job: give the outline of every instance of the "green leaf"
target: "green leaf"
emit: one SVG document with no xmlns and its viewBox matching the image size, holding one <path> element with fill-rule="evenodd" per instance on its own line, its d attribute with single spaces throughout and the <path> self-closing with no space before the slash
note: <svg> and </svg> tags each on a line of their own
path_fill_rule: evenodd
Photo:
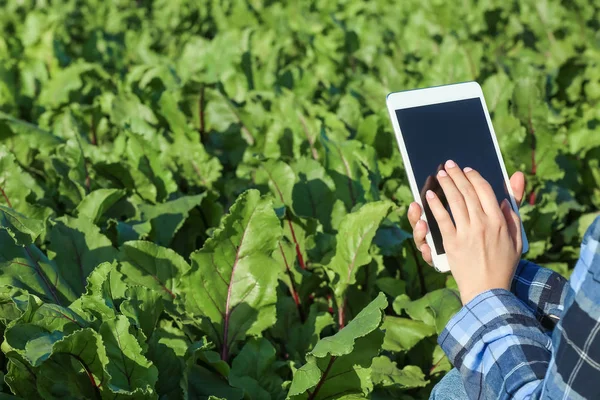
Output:
<svg viewBox="0 0 600 400">
<path fill-rule="evenodd" d="M 167 120 L 172 131 L 176 134 L 185 134 L 187 127 L 186 117 L 179 109 L 174 93 L 170 92 L 163 92 L 161 96 L 159 101 L 159 105 L 161 109 L 161 112 Z"/>
<path fill-rule="evenodd" d="M 228 399 L 237 400 L 244 398 L 244 391 L 240 389 L 230 386 L 227 380 L 230 370 L 228 364 L 222 360 L 219 355 L 213 351 L 208 350 L 209 346 L 204 340 L 191 345 L 185 356 L 185 362 L 186 366 L 181 383 L 185 399 L 208 399 L 213 395 Z"/>
<path fill-rule="evenodd" d="M 186 221 L 188 219 L 190 211 L 196 207 L 198 207 L 207 196 L 207 192 L 194 196 L 184 196 L 174 200 L 155 205 L 142 204 L 139 208 L 141 215 L 141 219 L 145 221 L 150 221 L 152 228 L 149 236 L 152 241 L 161 246 L 169 246 L 176 234 Z"/>
<path fill-rule="evenodd" d="M 313 349 L 324 329 L 335 324 L 332 315 L 328 312 L 326 307 L 318 304 L 312 304 L 305 321 L 303 323 L 298 315 L 297 307 L 292 298 L 280 296 L 277 305 L 277 316 L 276 323 L 271 331 L 275 337 L 279 339 L 292 360 L 302 361 L 306 353 Z"/>
<path fill-rule="evenodd" d="M 17 245 L 7 231 L 0 229 L 0 286 L 4 285 L 25 290 L 42 298 L 47 301 L 65 305 L 74 300 L 77 296 L 64 277 L 59 273 L 59 269 L 54 262 L 50 260 L 34 245 L 22 246 Z"/>
<path fill-rule="evenodd" d="M 401 295 L 406 293 L 406 282 L 402 280 L 396 278 L 388 277 L 383 277 L 376 280 L 376 284 L 377 288 L 393 298 L 395 298 Z"/>
<path fill-rule="evenodd" d="M 268 160 L 262 163 L 261 163 L 255 174 L 255 180 L 257 184 L 267 184 L 276 201 L 276 206 L 284 205 L 290 207 L 292 203 L 292 193 L 296 177 L 293 169 L 287 164 L 285 162 L 272 160 Z"/>
<path fill-rule="evenodd" d="M 265 399 L 265 400 L 286 398 L 282 388 L 283 380 L 277 373 L 277 369 L 282 362 L 277 362 L 277 357 L 276 350 L 267 339 L 261 338 L 248 341 L 233 361 L 229 377 L 229 381 L 232 386 L 245 390 L 252 399 Z"/>
<path fill-rule="evenodd" d="M 396 352 L 406 351 L 409 350 L 419 342 L 425 338 L 436 334 L 436 328 L 421 321 L 391 316 L 386 316 L 382 328 L 385 332 L 383 349 Z"/>
<path fill-rule="evenodd" d="M 84 218 L 74 218 L 65 216 L 57 219 L 49 233 L 48 253 L 73 292 L 79 295 L 85 292 L 87 278 L 96 266 L 104 262 L 111 262 L 117 258 L 117 250 L 113 248 L 110 240 L 100 233 L 98 227 L 94 225 L 91 220 Z"/>
<path fill-rule="evenodd" d="M 110 376 L 109 384 L 109 388 L 113 391 L 118 393 L 122 392 L 126 393 L 137 392 L 148 395 L 152 394 L 158 377 L 158 372 L 155 366 L 144 357 L 141 346 L 135 336 L 130 333 L 130 325 L 126 317 L 122 316 L 118 316 L 113 320 L 106 320 L 100 327 L 99 333 L 106 348 L 106 353 L 109 360 L 106 370 Z"/>
<path fill-rule="evenodd" d="M 146 355 L 158 369 L 158 381 L 156 387 L 157 392 L 160 396 L 164 396 L 169 399 L 180 399 L 183 395 L 180 383 L 183 378 L 184 363 L 183 359 L 190 344 L 189 340 L 182 330 L 174 327 L 172 323 L 165 321 L 154 330 L 152 337 L 148 340 L 148 352 Z"/>
<path fill-rule="evenodd" d="M 44 230 L 44 225 L 43 221 L 28 218 L 10 208 L 0 205 L 0 229 L 6 230 L 13 238 L 17 245 L 26 246 L 31 245 Z"/>
<path fill-rule="evenodd" d="M 183 281 L 183 289 L 186 293 L 186 311 L 202 317 L 202 323 L 211 339 L 221 351 L 222 358 L 226 361 L 237 341 L 244 339 L 246 335 L 257 335 L 275 323 L 275 305 L 276 301 L 275 284 L 278 274 L 278 266 L 270 255 L 276 247 L 281 234 L 280 223 L 273 210 L 271 201 L 261 198 L 258 191 L 250 190 L 240 196 L 211 238 L 207 240 L 202 249 L 192 254 L 192 270 Z"/>
<path fill-rule="evenodd" d="M 309 398 L 309 390 L 311 399 L 325 399 L 342 395 L 353 394 L 367 396 L 373 388 L 370 368 L 373 358 L 378 355 L 383 339 L 383 333 L 378 329 L 383 319 L 383 311 L 387 306 L 387 301 L 384 294 L 380 293 L 378 297 L 366 307 L 343 329 L 334 335 L 320 340 L 315 347 L 307 356 L 307 363 L 295 372 L 288 395 L 289 399 L 302 399 Z"/>
<path fill-rule="evenodd" d="M 76 311 L 90 316 L 90 320 L 96 319 L 97 325 L 104 319 L 112 319 L 117 315 L 115 300 L 120 294 L 124 294 L 124 284 L 120 281 L 121 275 L 116 269 L 116 263 L 111 263 L 105 262 L 96 267 L 87 278 L 86 291 L 82 296 L 71 304 L 70 308 Z"/>
<path fill-rule="evenodd" d="M 31 366 L 38 367 L 36 385 L 42 398 L 59 398 L 66 395 L 76 397 L 88 398 L 110 393 L 107 384 L 110 378 L 105 369 L 108 361 L 100 335 L 90 329 L 84 329 L 67 336 L 57 333 L 33 340 L 28 343 L 29 357 L 33 361 Z"/>
<path fill-rule="evenodd" d="M 29 203 L 28 200 L 32 195 L 37 198 L 43 197 L 44 192 L 31 175 L 23 170 L 16 160 L 14 154 L 7 149 L 4 145 L 0 145 L 0 189 L 2 189 L 0 200 L 0 204 L 10 207 L 30 218 L 40 218 L 41 216 L 39 208 Z M 2 121 L 2 115 L 0 112 L 0 121 Z"/>
<path fill-rule="evenodd" d="M 108 209 L 118 201 L 125 195 L 125 191 L 117 189 L 98 189 L 88 194 L 79 204 L 76 209 L 77 215 L 80 217 L 84 217 L 89 219 L 94 223 L 98 223 L 100 219 Z"/>
<path fill-rule="evenodd" d="M 342 326 L 345 319 L 345 294 L 348 287 L 356 282 L 356 275 L 359 268 L 372 260 L 368 250 L 381 222 L 388 213 L 392 205 L 388 202 L 375 202 L 364 205 L 358 210 L 345 216 L 340 225 L 339 232 L 336 237 L 337 242 L 335 255 L 326 267 L 333 286 L 338 308 L 339 320 Z"/>
<path fill-rule="evenodd" d="M 439 289 L 429 293 L 417 300 L 412 301 L 405 295 L 401 295 L 394 301 L 393 306 L 395 312 L 400 315 L 404 310 L 414 320 L 421 321 L 434 328 L 438 334 L 441 333 L 445 326 L 452 316 L 462 308 L 462 304 L 459 295 L 455 290 L 449 289 Z"/>
<path fill-rule="evenodd" d="M 80 329 L 87 327 L 87 323 L 75 312 L 70 309 L 51 304 L 37 304 L 34 300 L 32 295 L 30 297 L 27 308 L 20 318 L 8 327 L 5 333 L 5 345 L 22 355 L 32 363 L 34 363 L 33 359 L 29 354 L 28 346 L 31 340 L 47 338 L 49 334 L 60 335 L 60 337 L 55 336 L 56 341 L 57 340 Z"/>
<path fill-rule="evenodd" d="M 388 357 L 384 356 L 373 358 L 372 369 L 372 378 L 375 385 L 380 386 L 389 390 L 407 389 L 425 387 L 430 381 L 425 380 L 425 376 L 419 367 L 409 365 L 403 368 L 402 370 L 397 367 L 396 362 L 391 361 Z"/>
<path fill-rule="evenodd" d="M 144 334 L 147 338 L 151 337 L 154 330 L 157 325 L 162 312 L 164 308 L 162 294 L 149 288 L 139 286 L 135 286 L 128 289 L 125 294 L 126 298 L 121 304 L 120 309 L 123 315 L 127 316 L 130 320 L 134 322 L 137 327 L 141 329 Z"/>
<path fill-rule="evenodd" d="M 373 148 L 362 144 L 356 141 L 347 141 L 341 144 L 338 144 L 331 141 L 325 140 L 324 143 L 327 150 L 326 169 L 333 180 L 336 188 L 336 197 L 342 200 L 348 210 L 352 210 L 356 205 L 368 201 L 379 200 L 378 192 L 379 178 L 379 173 L 377 167 L 375 152 Z"/>
<path fill-rule="evenodd" d="M 160 293 L 164 299 L 172 302 L 184 291 L 188 284 L 182 281 L 183 276 L 191 269 L 188 263 L 179 255 L 172 250 L 146 241 L 130 241 L 121 246 L 119 257 L 120 257 L 120 270 L 125 276 L 127 281 L 135 285 L 140 285 Z"/>
<path fill-rule="evenodd" d="M 292 207 L 295 214 L 301 217 L 317 219 L 324 227 L 328 231 L 332 231 L 332 224 L 331 220 L 335 201 L 335 185 L 333 181 L 327 174 L 325 168 L 317 161 L 305 157 L 296 161 L 292 166 L 296 175 L 298 176 L 298 181 L 293 187 L 291 195 L 292 199 Z"/>
</svg>

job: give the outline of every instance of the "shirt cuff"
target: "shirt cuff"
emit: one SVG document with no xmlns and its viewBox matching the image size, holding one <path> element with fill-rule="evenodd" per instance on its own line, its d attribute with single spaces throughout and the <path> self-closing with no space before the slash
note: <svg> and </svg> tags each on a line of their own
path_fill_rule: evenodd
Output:
<svg viewBox="0 0 600 400">
<path fill-rule="evenodd" d="M 562 314 L 567 280 L 558 273 L 525 260 L 521 260 L 516 270 L 513 280 L 511 290 L 533 313 L 542 326 L 547 330 L 552 330 Z"/>
<path fill-rule="evenodd" d="M 531 310 L 512 293 L 503 289 L 494 289 L 481 293 L 464 306 L 448 323 L 438 339 L 439 344 L 454 366 L 461 369 L 464 362 L 470 363 L 464 358 L 473 348 L 493 339 L 490 335 L 494 336 L 501 335 L 510 335 L 515 325 L 534 328 L 539 332 L 540 326 Z"/>
</svg>

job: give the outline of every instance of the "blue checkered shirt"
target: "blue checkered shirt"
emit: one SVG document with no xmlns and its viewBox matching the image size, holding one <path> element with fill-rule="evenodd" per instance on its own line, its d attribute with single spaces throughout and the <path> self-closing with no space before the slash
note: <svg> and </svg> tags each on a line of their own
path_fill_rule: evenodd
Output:
<svg viewBox="0 0 600 400">
<path fill-rule="evenodd" d="M 450 320 L 438 341 L 450 360 L 461 373 L 464 385 L 470 399 L 600 399 L 600 217 L 595 220 L 584 236 L 579 259 L 568 282 L 558 274 L 530 262 L 522 261 L 517 269 L 511 290 L 495 289 L 480 294 L 466 305 Z"/>
</svg>

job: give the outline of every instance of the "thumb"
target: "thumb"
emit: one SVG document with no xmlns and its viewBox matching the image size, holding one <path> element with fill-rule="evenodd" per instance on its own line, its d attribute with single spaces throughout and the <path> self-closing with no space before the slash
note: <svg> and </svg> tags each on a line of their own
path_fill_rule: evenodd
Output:
<svg viewBox="0 0 600 400">
<path fill-rule="evenodd" d="M 524 195 L 525 189 L 525 177 L 523 173 L 518 171 L 512 175 L 510 179 L 510 183 L 517 205 L 520 206 Z"/>
<path fill-rule="evenodd" d="M 508 201 L 505 199 L 501 205 L 501 209 L 508 226 L 509 233 L 515 244 L 520 252 L 522 249 L 522 242 L 521 221 L 519 217 L 515 211 L 513 211 Z"/>
</svg>

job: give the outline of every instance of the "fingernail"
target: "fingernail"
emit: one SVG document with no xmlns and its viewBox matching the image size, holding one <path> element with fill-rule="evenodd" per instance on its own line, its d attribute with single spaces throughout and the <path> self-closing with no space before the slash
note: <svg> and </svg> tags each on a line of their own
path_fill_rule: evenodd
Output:
<svg viewBox="0 0 600 400">
<path fill-rule="evenodd" d="M 429 189 L 426 193 L 426 197 L 429 199 L 433 199 L 435 196 L 434 192 L 430 190 Z"/>
<path fill-rule="evenodd" d="M 473 170 L 471 167 L 465 167 L 464 170 L 465 173 L 467 173 Z"/>
<path fill-rule="evenodd" d="M 448 160 L 445 165 L 446 165 L 447 168 L 451 168 L 456 167 L 456 163 L 454 161 L 450 160 Z"/>
<path fill-rule="evenodd" d="M 438 175 L 442 177 L 446 177 L 447 175 L 447 174 L 444 170 L 440 170 L 438 173 Z"/>
</svg>

